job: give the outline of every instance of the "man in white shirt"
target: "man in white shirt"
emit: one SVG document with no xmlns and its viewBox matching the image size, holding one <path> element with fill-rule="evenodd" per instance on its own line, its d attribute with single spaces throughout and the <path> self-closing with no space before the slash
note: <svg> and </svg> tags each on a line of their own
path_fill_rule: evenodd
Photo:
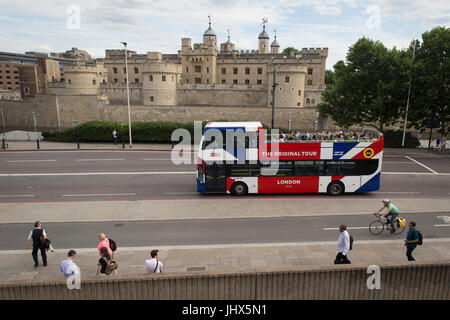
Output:
<svg viewBox="0 0 450 320">
<path fill-rule="evenodd" d="M 47 260 L 46 251 L 43 245 L 43 241 L 47 238 L 47 233 L 46 235 L 45 229 L 43 229 L 40 221 L 36 221 L 34 227 L 35 225 L 35 229 L 31 230 L 27 238 L 25 247 L 27 251 L 31 239 L 33 243 L 33 247 L 32 256 L 34 261 L 34 265 L 35 269 L 39 264 L 38 263 L 38 252 L 40 249 L 44 267 L 45 266 L 47 266 Z"/>
<path fill-rule="evenodd" d="M 162 273 L 163 263 L 158 260 L 159 256 L 159 250 L 152 250 L 151 253 L 151 259 L 147 259 L 145 262 L 146 264 L 146 268 L 148 273 Z"/>
<path fill-rule="evenodd" d="M 60 265 L 60 272 L 61 270 L 63 276 L 66 277 L 74 276 L 78 276 L 80 275 L 80 271 L 78 266 L 77 266 L 73 260 L 74 259 L 76 255 L 76 251 L 71 249 L 68 253 L 68 258 L 62 261 Z"/>
<path fill-rule="evenodd" d="M 340 235 L 339 235 L 337 247 L 338 247 L 338 253 L 334 262 L 336 264 L 350 264 L 351 262 L 347 259 L 347 254 L 350 249 L 350 236 L 348 232 L 346 231 L 346 227 L 345 225 L 341 225 L 339 229 Z"/>
</svg>

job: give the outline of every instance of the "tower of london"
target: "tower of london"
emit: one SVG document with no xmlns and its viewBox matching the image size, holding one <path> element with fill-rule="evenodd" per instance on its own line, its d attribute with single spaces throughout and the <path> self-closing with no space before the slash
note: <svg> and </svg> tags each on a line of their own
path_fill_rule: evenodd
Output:
<svg viewBox="0 0 450 320">
<path fill-rule="evenodd" d="M 298 108 L 313 107 L 320 103 L 321 93 L 325 88 L 325 66 L 329 48 L 303 48 L 299 55 L 292 52 L 285 54 L 281 53 L 280 46 L 275 34 L 272 42 L 264 24 L 257 38 L 257 50 L 236 50 L 229 33 L 227 41 L 219 43 L 210 21 L 208 28 L 204 31 L 202 43 L 192 43 L 191 38 L 181 38 L 181 47 L 177 54 L 166 54 L 158 52 L 147 52 L 147 54 L 138 54 L 134 51 L 127 50 L 128 72 L 130 87 L 130 101 L 132 105 L 157 106 L 235 106 L 270 107 L 272 103 L 274 67 L 276 76 L 275 107 L 294 107 Z M 126 103 L 126 83 L 125 50 L 116 49 L 112 50 L 106 49 L 104 58 L 95 60 L 95 76 L 92 72 L 92 66 L 84 66 L 71 67 L 65 73 L 66 88 L 58 88 L 58 92 L 66 91 L 79 93 L 86 92 L 100 94 L 107 97 L 111 105 Z"/>
</svg>

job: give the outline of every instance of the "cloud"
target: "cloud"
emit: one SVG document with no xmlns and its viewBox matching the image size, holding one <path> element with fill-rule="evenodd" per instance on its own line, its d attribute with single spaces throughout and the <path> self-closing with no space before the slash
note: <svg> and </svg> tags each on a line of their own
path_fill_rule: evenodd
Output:
<svg viewBox="0 0 450 320">
<path fill-rule="evenodd" d="M 337 7 L 323 5 L 319 5 L 314 8 L 316 12 L 317 12 L 322 15 L 339 15 L 343 12 Z"/>
<path fill-rule="evenodd" d="M 428 0 L 398 0 L 394 1 L 388 0 L 380 0 L 379 5 L 382 16 L 389 17 L 396 17 L 401 18 L 407 21 L 420 20 L 423 27 L 432 27 L 439 25 L 450 26 L 450 4 L 448 0 L 433 0 L 432 2 Z"/>
<path fill-rule="evenodd" d="M 43 52 L 48 53 L 52 52 L 52 50 L 50 46 L 43 44 L 37 46 L 36 47 L 35 51 L 39 52 Z"/>
</svg>

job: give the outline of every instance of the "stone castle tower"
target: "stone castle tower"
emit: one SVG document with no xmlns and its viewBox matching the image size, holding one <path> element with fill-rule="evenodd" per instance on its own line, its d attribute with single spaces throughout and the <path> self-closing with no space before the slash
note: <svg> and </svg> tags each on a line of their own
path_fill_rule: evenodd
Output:
<svg viewBox="0 0 450 320">
<path fill-rule="evenodd" d="M 269 36 L 265 30 L 265 25 L 263 25 L 263 31 L 259 34 L 258 39 L 258 45 L 259 53 L 263 53 L 264 54 L 269 53 L 269 40 L 270 40 Z"/>
</svg>

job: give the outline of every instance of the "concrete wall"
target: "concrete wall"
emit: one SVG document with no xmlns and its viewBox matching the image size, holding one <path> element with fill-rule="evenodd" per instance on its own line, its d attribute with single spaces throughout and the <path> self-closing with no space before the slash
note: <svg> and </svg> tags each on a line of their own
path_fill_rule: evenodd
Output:
<svg viewBox="0 0 450 320">
<path fill-rule="evenodd" d="M 265 85 L 224 85 L 224 84 L 208 85 L 203 84 L 197 85 L 190 85 L 180 84 L 177 89 L 177 105 L 182 105 L 186 106 L 193 105 L 218 106 L 239 106 L 254 106 L 263 107 L 267 106 L 267 90 Z"/>
<path fill-rule="evenodd" d="M 34 131 L 33 110 L 35 114 L 37 131 L 55 131 L 59 128 L 63 129 L 92 120 L 110 120 L 128 123 L 128 113 L 126 104 L 117 105 L 109 103 L 107 97 L 94 95 L 40 95 L 29 101 L 6 101 L 0 100 L 0 108 L 3 108 L 5 119 L 6 131 L 23 130 Z M 260 121 L 267 125 L 271 125 L 272 109 L 265 106 L 261 107 L 236 106 L 222 107 L 213 104 L 205 106 L 146 106 L 140 105 L 131 107 L 131 115 L 132 121 L 165 121 L 188 122 L 199 120 L 210 120 Z M 291 130 L 313 131 L 316 118 L 316 112 L 314 108 L 285 108 L 275 108 L 275 126 L 288 128 L 288 120 L 291 120 Z M 335 130 L 335 125 L 330 121 L 322 121 L 321 125 L 324 130 Z M 243 96 L 250 92 L 243 90 Z M 255 91 L 257 95 L 261 91 Z"/>
<path fill-rule="evenodd" d="M 5 120 L 6 131 L 17 130 L 33 131 L 35 128 L 35 122 L 37 131 L 55 131 L 59 128 L 62 129 L 71 127 L 76 124 L 80 124 L 87 121 L 94 120 L 105 120 L 103 110 L 106 103 L 106 97 L 94 95 L 38 95 L 36 98 L 25 101 L 0 101 L 0 108 L 3 108 L 3 112 Z"/>
<path fill-rule="evenodd" d="M 265 124 L 270 126 L 271 122 L 272 109 L 265 107 L 221 107 L 191 106 L 132 106 L 132 121 L 169 121 L 182 122 L 222 120 L 247 121 L 260 121 Z M 291 119 L 291 129 L 296 129 L 304 131 L 308 130 L 310 131 L 314 130 L 314 123 L 316 115 L 315 109 L 283 108 L 275 111 L 275 126 L 288 128 L 288 120 Z M 127 106 L 105 106 L 104 111 L 105 115 L 105 119 L 126 122 L 128 121 Z M 330 122 L 329 126 L 330 130 L 335 127 Z"/>
<path fill-rule="evenodd" d="M 259 300 L 263 299 L 272 300 L 320 300 L 336 299 L 343 300 L 414 300 L 448 300 L 450 296 L 450 261 L 446 263 L 413 264 L 407 263 L 396 265 L 381 265 L 381 289 L 368 290 L 366 283 L 368 278 L 366 265 L 306 268 L 299 269 L 267 270 L 259 272 L 214 272 L 198 274 L 193 273 L 127 276 L 81 279 L 81 290 L 69 290 L 64 280 L 41 282 L 0 283 L 0 300 L 33 299 L 56 299 L 60 300 L 77 299 L 101 300 L 130 299 L 174 300 L 181 299 L 190 300 L 207 299 L 222 300 Z"/>
</svg>

